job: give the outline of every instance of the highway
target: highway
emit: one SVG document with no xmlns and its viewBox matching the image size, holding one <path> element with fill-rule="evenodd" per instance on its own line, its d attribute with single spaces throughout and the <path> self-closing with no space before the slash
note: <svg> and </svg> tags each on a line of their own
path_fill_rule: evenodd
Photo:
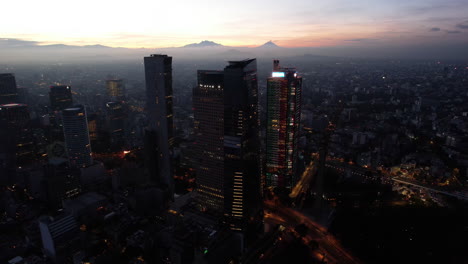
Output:
<svg viewBox="0 0 468 264">
<path fill-rule="evenodd" d="M 356 264 L 361 262 L 354 257 L 343 248 L 337 239 L 333 237 L 333 235 L 329 234 L 325 228 L 315 222 L 305 215 L 291 208 L 285 207 L 277 202 L 269 201 L 265 201 L 264 206 L 269 212 L 265 214 L 265 221 L 275 224 L 281 223 L 284 226 L 288 228 L 292 231 L 298 224 L 304 224 L 309 228 L 309 232 L 303 239 L 304 243 L 307 244 L 313 240 L 317 241 L 319 244 L 319 248 L 318 252 L 327 262 L 325 263 L 336 264 Z"/>
<path fill-rule="evenodd" d="M 297 183 L 292 190 L 289 196 L 294 199 L 300 194 L 307 191 L 308 190 L 313 178 L 317 171 L 317 167 L 316 163 L 313 159 L 306 168 L 301 176 L 300 180 Z"/>
<path fill-rule="evenodd" d="M 460 191 L 451 191 L 445 190 L 441 187 L 436 187 L 432 186 L 402 177 L 396 176 L 389 173 L 383 174 L 381 179 L 387 179 L 388 181 L 392 181 L 398 183 L 407 185 L 435 193 L 438 193 L 457 198 L 461 200 L 468 201 L 468 195 Z M 363 168 L 359 166 L 346 164 L 341 162 L 330 162 L 326 163 L 332 166 L 337 167 L 344 169 L 349 169 L 353 171 L 359 170 L 360 171 L 367 171 L 372 173 L 376 178 L 377 176 L 376 171 L 367 168 Z"/>
<path fill-rule="evenodd" d="M 432 187 L 425 186 L 420 183 L 413 182 L 408 180 L 397 177 L 393 177 L 390 179 L 396 182 L 404 184 L 423 189 L 433 192 L 440 193 L 450 196 L 455 197 L 462 200 L 468 201 L 468 197 L 462 193 L 458 194 L 458 193 L 449 192 L 441 190 L 436 189 Z"/>
</svg>

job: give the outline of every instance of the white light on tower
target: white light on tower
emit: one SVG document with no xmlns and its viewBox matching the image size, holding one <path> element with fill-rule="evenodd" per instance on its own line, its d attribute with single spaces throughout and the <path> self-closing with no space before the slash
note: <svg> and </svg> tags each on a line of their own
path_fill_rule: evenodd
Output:
<svg viewBox="0 0 468 264">
<path fill-rule="evenodd" d="M 285 77 L 285 73 L 283 72 L 272 72 L 272 77 Z"/>
</svg>

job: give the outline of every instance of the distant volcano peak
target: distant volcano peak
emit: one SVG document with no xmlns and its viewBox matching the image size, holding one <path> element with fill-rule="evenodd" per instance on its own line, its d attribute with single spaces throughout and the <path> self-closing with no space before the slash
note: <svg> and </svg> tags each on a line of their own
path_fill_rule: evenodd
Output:
<svg viewBox="0 0 468 264">
<path fill-rule="evenodd" d="M 272 41 L 271 40 L 267 42 L 260 46 L 258 47 L 269 48 L 277 48 L 281 47 L 279 46 Z"/>
<path fill-rule="evenodd" d="M 212 41 L 205 40 L 198 43 L 192 43 L 184 46 L 182 46 L 186 48 L 197 47 L 215 47 L 224 46 L 220 44 Z"/>
</svg>

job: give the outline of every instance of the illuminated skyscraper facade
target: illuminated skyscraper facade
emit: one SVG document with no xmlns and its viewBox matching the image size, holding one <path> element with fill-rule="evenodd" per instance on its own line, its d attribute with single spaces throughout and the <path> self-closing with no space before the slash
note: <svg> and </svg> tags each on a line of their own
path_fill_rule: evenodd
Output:
<svg viewBox="0 0 468 264">
<path fill-rule="evenodd" d="M 122 79 L 113 79 L 111 80 L 106 80 L 106 85 L 107 93 L 111 100 L 114 101 L 123 101 L 125 96 L 125 87 Z"/>
<path fill-rule="evenodd" d="M 62 113 L 63 129 L 66 146 L 70 167 L 80 168 L 87 167 L 93 164 L 93 160 L 91 154 L 91 148 L 88 127 L 87 117 L 85 107 L 81 105 L 77 105 L 63 110 Z"/>
<path fill-rule="evenodd" d="M 289 189 L 293 187 L 296 183 L 297 146 L 300 122 L 301 108 L 301 101 L 302 79 L 294 68 L 283 68 L 279 66 L 279 61 L 275 59 L 273 69 L 272 76 L 267 79 L 267 121 L 266 144 L 266 183 L 267 187 L 280 187 Z"/>
<path fill-rule="evenodd" d="M 6 104 L 17 103 L 18 91 L 16 83 L 16 80 L 14 75 L 10 73 L 3 73 L 5 74 L 0 74 L 0 104 Z"/>
<path fill-rule="evenodd" d="M 194 130 L 195 138 L 195 142 L 194 146 L 196 155 L 194 158 L 196 166 L 197 200 L 202 209 L 221 215 L 223 214 L 224 206 L 224 97 L 223 93 L 224 83 L 224 75 L 223 71 L 210 71 L 198 70 L 198 84 L 193 90 Z"/>
<path fill-rule="evenodd" d="M 172 81 L 172 57 L 165 55 L 152 55 L 144 58 L 145 74 L 147 103 L 146 103 L 148 123 L 147 137 L 156 137 L 145 141 L 152 144 L 145 146 L 147 153 L 150 151 L 155 153 L 148 155 L 156 157 L 156 160 L 151 161 L 149 169 L 150 177 L 158 186 L 167 189 L 171 198 L 173 195 L 173 177 L 172 156 L 174 139 L 173 128 L 173 104 Z"/>
</svg>

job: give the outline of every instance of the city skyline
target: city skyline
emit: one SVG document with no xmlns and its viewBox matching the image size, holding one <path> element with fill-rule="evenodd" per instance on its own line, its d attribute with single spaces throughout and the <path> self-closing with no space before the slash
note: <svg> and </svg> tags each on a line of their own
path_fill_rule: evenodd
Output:
<svg viewBox="0 0 468 264">
<path fill-rule="evenodd" d="M 467 263 L 468 161 L 468 0 L 362 0 L 230 1 L 198 0 L 151 1 L 147 0 L 17 1 L 10 0 L 2 5 L 0 41 L 0 231 L 0 263 L 73 264 L 77 263 L 154 264 L 276 264 Z"/>
<path fill-rule="evenodd" d="M 160 54 L 147 55 L 136 64 L 130 61 L 94 65 L 68 64 L 6 66 L 0 86 L 0 97 L 15 102 L 0 105 L 0 225 L 8 225 L 0 241 L 0 261 L 14 263 L 135 263 L 307 263 L 462 263 L 467 257 L 461 243 L 466 236 L 463 214 L 466 209 L 468 174 L 466 129 L 468 125 L 467 62 L 371 60 L 333 58 L 308 55 L 284 58 L 284 50 L 271 45 L 270 53 L 288 66 L 282 68 L 278 59 L 268 61 L 255 59 L 216 61 L 206 58 L 183 61 L 179 57 Z"/>
<path fill-rule="evenodd" d="M 311 3 L 303 0 L 296 1 L 290 8 L 282 8 L 279 1 L 258 1 L 252 2 L 240 1 L 217 5 L 209 1 L 195 2 L 180 1 L 168 3 L 152 2 L 140 0 L 128 5 L 122 3 L 96 2 L 85 2 L 78 4 L 64 5 L 54 0 L 48 0 L 40 3 L 32 2 L 27 10 L 22 11 L 23 23 L 17 23 L 16 12 L 7 12 L 0 20 L 5 26 L 0 38 L 26 40 L 41 45 L 53 44 L 84 45 L 100 44 L 115 47 L 142 48 L 156 48 L 177 47 L 207 39 L 229 46 L 243 46 L 252 47 L 271 40 L 284 47 L 321 47 L 393 45 L 403 46 L 420 44 L 431 45 L 439 44 L 468 43 L 468 7 L 463 0 L 399 1 L 388 2 L 380 1 L 368 2 L 363 0 L 346 2 L 336 0 L 332 1 Z M 21 2 L 7 2 L 5 8 L 11 10 L 22 10 Z M 276 23 L 278 17 L 289 17 L 280 23 Z"/>
</svg>

